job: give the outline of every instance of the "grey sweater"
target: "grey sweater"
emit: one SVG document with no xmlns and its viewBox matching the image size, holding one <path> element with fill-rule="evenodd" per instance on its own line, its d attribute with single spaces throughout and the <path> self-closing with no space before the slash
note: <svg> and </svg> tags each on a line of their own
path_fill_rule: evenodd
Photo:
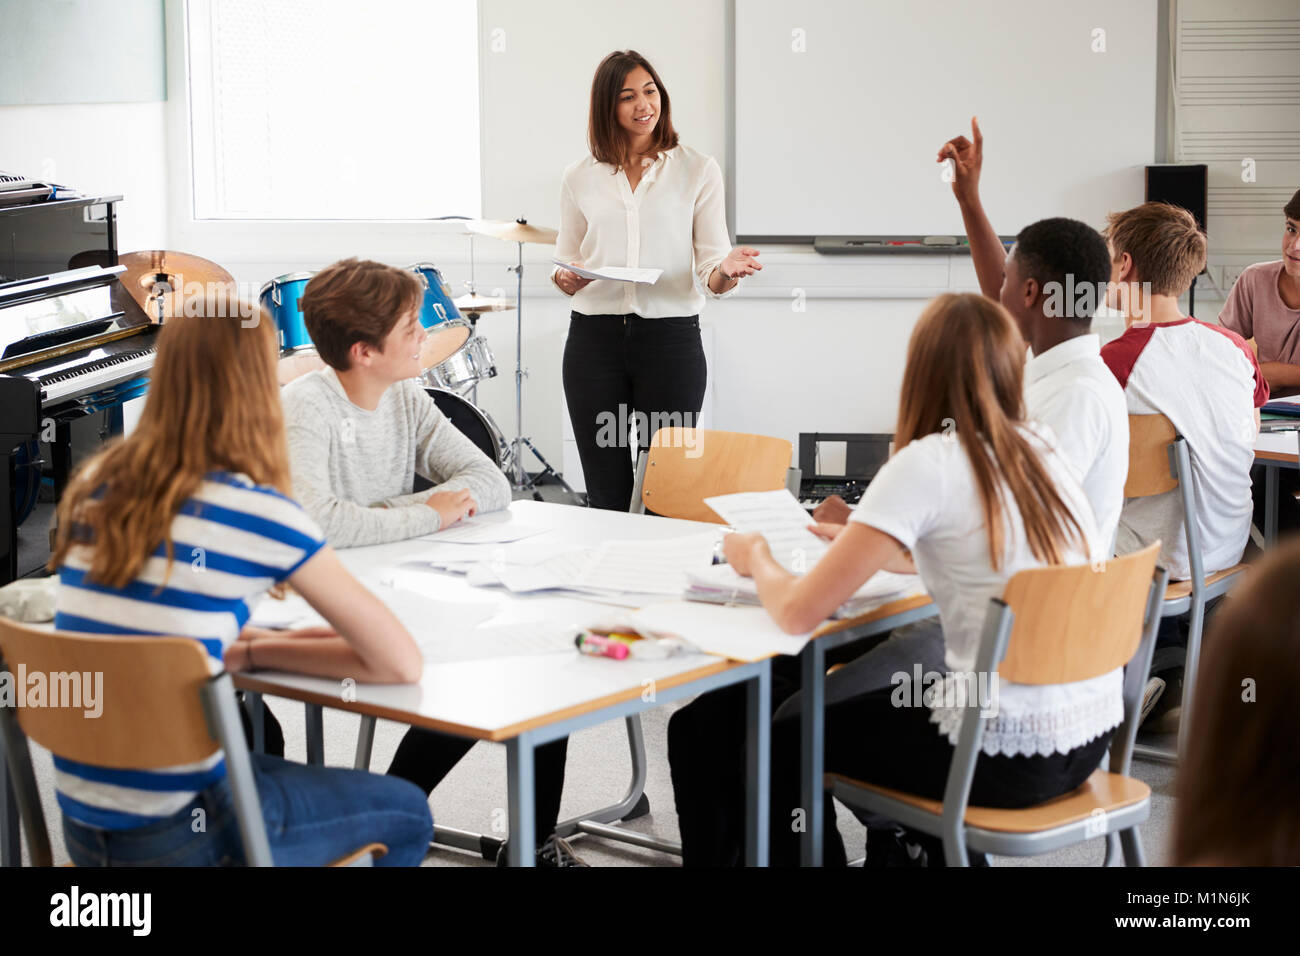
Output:
<svg viewBox="0 0 1300 956">
<path fill-rule="evenodd" d="M 334 370 L 327 367 L 294 380 L 282 390 L 294 496 L 322 529 L 327 541 L 336 548 L 392 542 L 439 530 L 439 513 L 424 503 L 435 491 L 470 490 L 480 514 L 505 508 L 511 500 L 511 486 L 501 471 L 444 416 L 415 379 L 395 383 L 384 393 L 377 408 L 370 412 L 351 403 Z M 416 472 L 434 483 L 435 488 L 412 494 Z"/>
</svg>

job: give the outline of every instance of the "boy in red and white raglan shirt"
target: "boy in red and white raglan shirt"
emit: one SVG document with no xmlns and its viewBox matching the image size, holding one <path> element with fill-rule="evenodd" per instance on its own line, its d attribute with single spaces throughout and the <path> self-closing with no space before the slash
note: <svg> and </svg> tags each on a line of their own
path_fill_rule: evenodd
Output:
<svg viewBox="0 0 1300 956">
<path fill-rule="evenodd" d="M 1251 348 L 1237 332 L 1181 315 L 1177 299 L 1206 264 L 1206 239 L 1189 212 L 1169 204 L 1149 202 L 1109 217 L 1106 233 L 1113 264 L 1107 304 L 1125 313 L 1127 331 L 1102 348 L 1102 357 L 1124 389 L 1129 414 L 1164 414 L 1187 441 L 1193 471 L 1205 573 L 1211 573 L 1240 563 L 1253 517 L 1250 474 L 1259 422 L 1258 408 L 1268 400 L 1269 388 Z M 1160 560 L 1175 581 L 1191 575 L 1178 489 L 1160 495 L 1124 501 L 1115 553 L 1126 554 L 1159 539 L 1163 542 Z"/>
<path fill-rule="evenodd" d="M 1189 212 L 1168 204 L 1149 202 L 1109 217 L 1106 233 L 1113 264 L 1107 304 L 1125 314 L 1127 331 L 1101 349 L 1101 356 L 1123 387 L 1129 414 L 1165 414 L 1187 442 L 1193 475 L 1204 572 L 1208 574 L 1239 564 L 1248 540 L 1253 510 L 1250 472 L 1259 425 L 1259 407 L 1267 401 L 1270 389 L 1250 346 L 1237 332 L 1181 315 L 1177 299 L 1206 264 L 1206 239 Z M 1160 562 L 1176 581 L 1191 576 L 1179 489 L 1158 495 L 1125 500 L 1116 537 L 1116 554 L 1131 553 L 1159 539 L 1162 543 Z M 1176 731 L 1180 717 L 1184 663 L 1189 634 L 1189 614 L 1161 620 L 1143 704 L 1144 727 L 1159 732 Z M 1207 619 L 1218 599 L 1206 606 Z"/>
</svg>

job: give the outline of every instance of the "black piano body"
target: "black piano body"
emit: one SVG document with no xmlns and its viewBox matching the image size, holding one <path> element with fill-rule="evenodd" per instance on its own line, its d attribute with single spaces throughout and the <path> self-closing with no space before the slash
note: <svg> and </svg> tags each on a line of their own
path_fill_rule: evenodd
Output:
<svg viewBox="0 0 1300 956">
<path fill-rule="evenodd" d="M 17 513 L 16 490 L 27 489 L 42 476 L 52 479 L 57 499 L 65 488 L 74 463 L 74 425 L 99 412 L 107 423 L 96 430 L 99 440 L 121 433 L 121 405 L 146 392 L 159 330 L 117 279 L 124 267 L 93 266 L 0 285 L 0 464 L 0 585 L 18 577 L 17 529 L 23 515 Z M 49 454 L 43 469 L 34 463 Z M 43 447 L 49 450 L 34 456 L 32 449 Z"/>
</svg>

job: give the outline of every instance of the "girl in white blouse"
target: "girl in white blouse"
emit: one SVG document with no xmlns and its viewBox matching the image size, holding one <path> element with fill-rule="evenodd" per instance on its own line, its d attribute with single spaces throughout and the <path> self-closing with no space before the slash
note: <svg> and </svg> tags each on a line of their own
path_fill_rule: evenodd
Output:
<svg viewBox="0 0 1300 956">
<path fill-rule="evenodd" d="M 669 95 L 649 62 L 633 50 L 610 53 L 598 66 L 592 85 L 589 119 L 589 155 L 565 169 L 556 257 L 573 265 L 644 267 L 664 270 L 654 285 L 587 279 L 558 266 L 551 281 L 574 302 L 563 362 L 564 386 L 591 506 L 626 511 L 630 503 L 633 475 L 627 444 L 629 423 L 637 420 L 639 444 L 644 448 L 659 426 L 695 427 L 705 391 L 706 371 L 697 318 L 705 296 L 723 297 L 735 289 L 739 279 L 761 269 L 753 247 L 731 248 L 725 216 L 723 179 L 717 161 L 679 143 L 671 119 Z"/>
<path fill-rule="evenodd" d="M 810 632 L 878 570 L 917 571 L 939 608 L 945 676 L 911 689 L 912 666 L 900 666 L 896 642 L 887 642 L 829 676 L 827 685 L 826 770 L 933 798 L 941 798 L 961 714 L 955 694 L 921 695 L 929 687 L 945 688 L 974 669 L 981 628 L 990 599 L 1000 595 L 1011 576 L 1027 567 L 1088 562 L 1100 543 L 1093 516 L 1076 474 L 1061 455 L 1050 432 L 1025 420 L 1022 385 L 1025 345 L 1006 311 L 979 295 L 944 295 L 926 308 L 911 338 L 901 395 L 895 454 L 873 480 L 847 524 L 816 526 L 834 542 L 824 557 L 799 579 L 776 564 L 762 535 L 728 535 L 724 544 L 727 559 L 739 573 L 754 577 L 761 601 L 779 625 L 793 634 Z M 984 680 L 994 697 L 971 793 L 973 806 L 1026 807 L 1076 788 L 1096 769 L 1123 714 L 1121 669 L 1096 678 L 1066 685 L 1035 686 Z M 716 714 L 697 719 L 690 714 L 708 695 L 673 715 L 669 739 L 679 815 L 707 817 L 710 798 L 716 811 L 741 821 L 744 813 L 730 774 L 740 767 L 741 756 L 712 753 L 703 723 L 717 724 Z M 773 727 L 771 841 L 772 863 L 796 863 L 799 834 L 791 832 L 791 815 L 799 805 L 799 697 L 793 696 L 778 710 Z M 827 807 L 826 860 L 843 864 L 846 856 Z M 727 863 L 732 857 L 692 860 L 688 838 L 701 827 L 690 818 L 682 828 L 686 862 Z M 890 675 L 901 669 L 908 682 Z"/>
</svg>

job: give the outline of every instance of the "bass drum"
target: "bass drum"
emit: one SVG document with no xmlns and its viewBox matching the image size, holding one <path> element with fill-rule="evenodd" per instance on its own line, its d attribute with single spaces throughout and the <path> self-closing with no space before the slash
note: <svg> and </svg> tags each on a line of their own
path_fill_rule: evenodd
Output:
<svg viewBox="0 0 1300 956">
<path fill-rule="evenodd" d="M 495 422 L 488 414 L 464 398 L 448 390 L 436 388 L 426 388 L 428 393 L 442 413 L 484 453 L 497 467 L 508 474 L 512 460 L 512 451 Z"/>
</svg>

